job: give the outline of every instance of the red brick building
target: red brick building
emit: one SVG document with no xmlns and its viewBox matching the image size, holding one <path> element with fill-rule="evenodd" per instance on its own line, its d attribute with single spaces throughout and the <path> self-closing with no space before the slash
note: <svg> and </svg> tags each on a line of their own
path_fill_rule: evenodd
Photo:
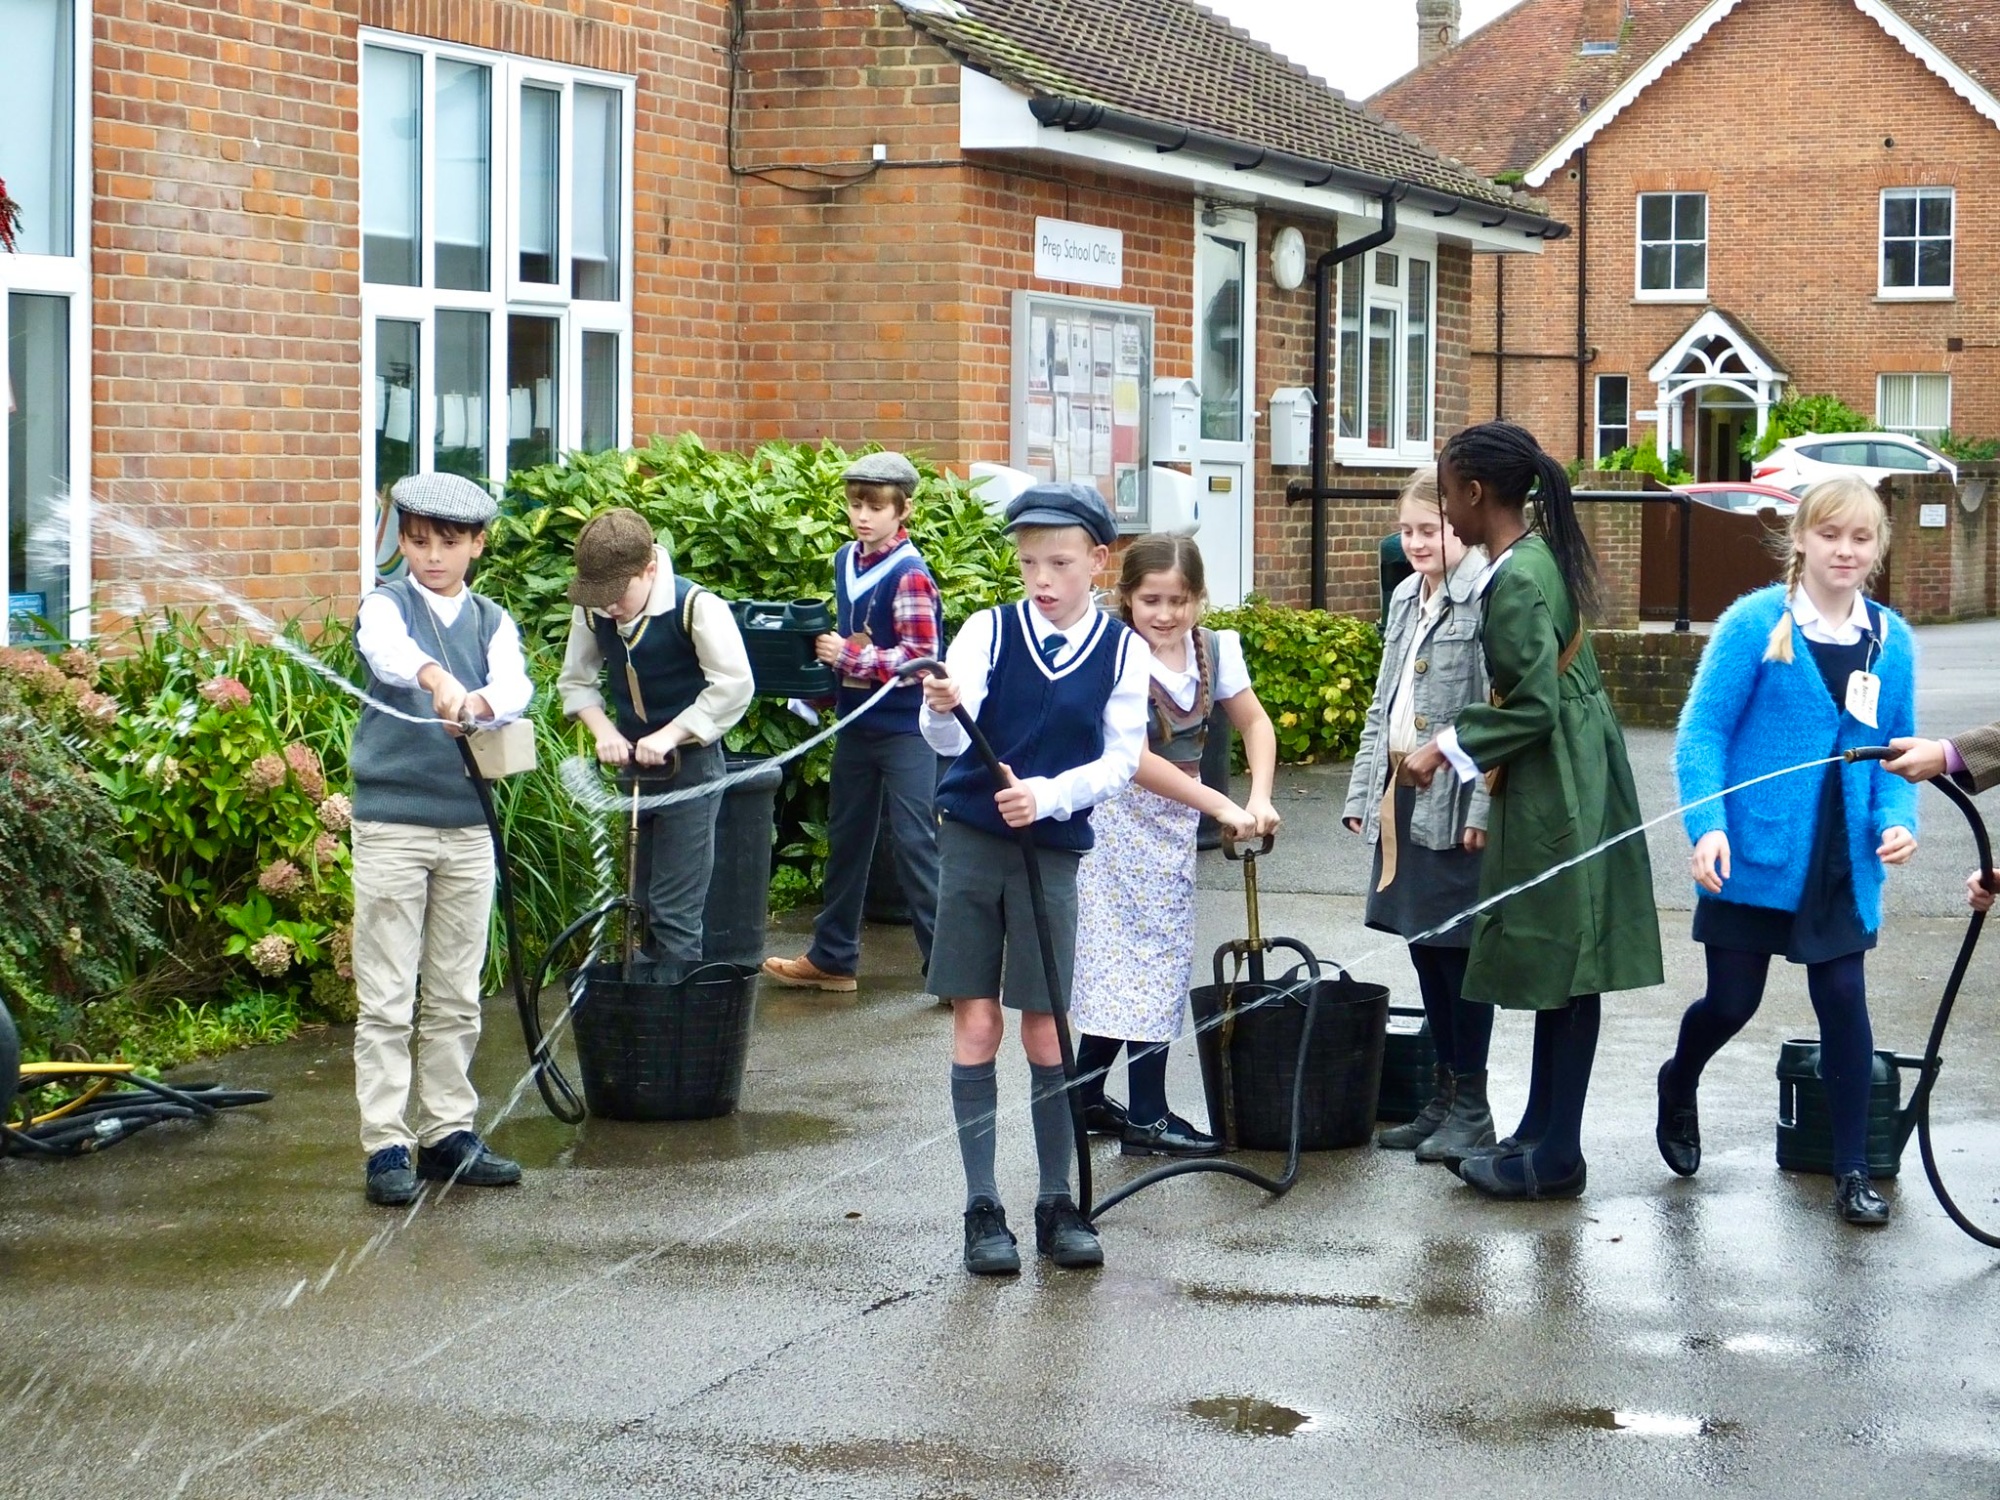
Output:
<svg viewBox="0 0 2000 1500">
<path fill-rule="evenodd" d="M 2000 7 L 1983 0 L 1529 0 L 1457 43 L 1457 0 L 1426 0 L 1429 56 L 1370 102 L 1373 108 L 1473 167 L 1541 194 L 1575 234 L 1533 262 L 1475 257 L 1470 415 L 1521 420 L 1558 451 L 1598 457 L 1628 442 L 1683 450 L 1700 479 L 1743 477 L 1737 442 L 1780 394 L 1834 393 L 1890 430 L 2000 437 L 2000 196 Z"/>
<path fill-rule="evenodd" d="M 0 256 L 10 402 L 0 461 L 7 476 L 9 616 L 44 612 L 87 632 L 106 583 L 159 579 L 91 521 L 116 515 L 153 530 L 262 606 L 349 602 L 374 567 L 378 490 L 411 470 L 452 469 L 484 479 L 565 452 L 691 429 L 715 446 L 822 436 L 916 448 L 957 469 L 981 461 L 1097 481 L 1136 530 L 1167 504 L 1164 458 L 1193 474 L 1217 594 L 1305 595 L 1307 507 L 1283 503 L 1303 455 L 1270 444 L 1272 394 L 1313 384 L 1313 260 L 1376 229 L 1386 200 L 1400 210 L 1396 235 L 1334 276 L 1327 373 L 1335 463 L 1396 473 L 1424 459 L 1466 412 L 1472 251 L 1533 252 L 1560 229 L 1527 200 L 1442 158 L 1186 0 L 916 0 L 868 5 L 828 0 L 256 0 L 0 0 L 0 175 L 24 207 L 21 253 Z M 1374 562 L 1340 540 L 1381 531 L 1374 514 L 1331 527 L 1333 603 L 1366 603 Z"/>
</svg>

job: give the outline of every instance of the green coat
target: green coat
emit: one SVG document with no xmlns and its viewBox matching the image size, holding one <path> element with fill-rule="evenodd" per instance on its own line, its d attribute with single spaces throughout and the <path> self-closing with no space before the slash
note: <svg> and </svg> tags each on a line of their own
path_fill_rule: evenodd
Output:
<svg viewBox="0 0 2000 1500">
<path fill-rule="evenodd" d="M 1559 657 L 1576 628 L 1576 612 L 1547 543 L 1533 533 L 1516 542 L 1487 581 L 1481 643 L 1497 705 L 1471 704 L 1455 720 L 1458 745 L 1483 772 L 1504 766 L 1503 784 L 1492 800 L 1481 880 L 1482 900 L 1529 880 L 1642 821 L 1620 727 L 1607 698 L 1587 635 L 1567 671 L 1558 676 Z M 1510 1008 L 1557 1009 L 1576 996 L 1652 986 L 1663 982 L 1659 928 L 1645 837 L 1638 834 L 1590 860 L 1503 901 L 1475 918 L 1464 995 Z"/>
</svg>

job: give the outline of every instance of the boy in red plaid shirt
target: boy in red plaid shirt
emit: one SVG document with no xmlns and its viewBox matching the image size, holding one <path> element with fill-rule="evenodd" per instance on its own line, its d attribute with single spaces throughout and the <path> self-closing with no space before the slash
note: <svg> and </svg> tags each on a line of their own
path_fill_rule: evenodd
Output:
<svg viewBox="0 0 2000 1500">
<path fill-rule="evenodd" d="M 915 681 L 893 689 L 874 707 L 840 731 L 832 764 L 825 899 L 808 952 L 798 958 L 768 958 L 762 971 L 782 985 L 839 992 L 855 991 L 861 918 L 881 812 L 889 815 L 897 868 L 924 963 L 928 969 L 935 918 L 938 862 L 934 797 L 939 760 L 918 729 L 921 687 Z M 838 633 L 821 635 L 816 648 L 819 660 L 831 666 L 840 681 L 835 709 L 844 720 L 910 660 L 942 655 L 942 614 L 940 593 L 905 529 L 919 477 L 914 465 L 899 453 L 881 452 L 860 458 L 844 475 L 852 541 L 841 548 L 834 561 Z"/>
</svg>

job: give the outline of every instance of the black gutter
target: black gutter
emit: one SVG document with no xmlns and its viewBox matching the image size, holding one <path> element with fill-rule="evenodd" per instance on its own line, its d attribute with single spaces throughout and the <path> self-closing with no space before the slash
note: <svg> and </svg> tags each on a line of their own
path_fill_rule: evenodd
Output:
<svg viewBox="0 0 2000 1500">
<path fill-rule="evenodd" d="M 1314 322 L 1310 453 L 1311 457 L 1310 607 L 1318 611 L 1326 608 L 1327 493 L 1329 473 L 1329 334 L 1334 311 L 1329 294 L 1331 268 L 1392 240 L 1397 230 L 1397 202 L 1403 185 L 1393 183 L 1380 194 L 1381 224 L 1375 231 L 1346 244 L 1337 244 L 1318 257 L 1314 269 Z"/>
<path fill-rule="evenodd" d="M 1576 426 L 1578 460 L 1587 466 L 1595 462 L 1595 433 L 1591 424 L 1588 397 L 1590 350 L 1588 339 L 1588 299 L 1589 269 L 1587 257 L 1589 245 L 1588 219 L 1589 205 L 1588 146 L 1578 148 L 1577 267 L 1575 294 Z"/>
<path fill-rule="evenodd" d="M 1379 197 L 1393 188 L 1401 189 L 1402 200 L 1413 207 L 1430 208 L 1436 217 L 1449 217 L 1469 208 L 1481 213 L 1480 228 L 1512 227 L 1531 239 L 1554 240 L 1568 236 L 1568 226 L 1540 214 L 1434 188 L 1405 183 L 1347 165 L 1305 157 L 1151 119 L 1073 96 L 1038 95 L 1028 101 L 1031 112 L 1040 124 L 1074 133 L 1099 130 L 1154 146 L 1162 155 L 1184 150 L 1222 160 L 1238 170 L 1263 170 L 1310 187 L 1334 186 Z"/>
</svg>

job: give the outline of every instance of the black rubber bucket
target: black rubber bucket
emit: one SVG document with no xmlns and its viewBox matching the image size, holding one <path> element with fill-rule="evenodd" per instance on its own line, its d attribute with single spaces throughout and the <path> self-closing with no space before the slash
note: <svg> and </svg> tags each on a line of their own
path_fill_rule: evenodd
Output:
<svg viewBox="0 0 2000 1500">
<path fill-rule="evenodd" d="M 756 968 L 740 965 L 705 962 L 674 982 L 660 982 L 655 966 L 637 962 L 628 981 L 620 964 L 598 963 L 582 970 L 583 995 L 572 1020 L 584 1099 L 590 1115 L 605 1119 L 651 1121 L 715 1118 L 733 1112 L 740 1094 L 754 1013 Z"/>
<path fill-rule="evenodd" d="M 1211 1128 L 1233 1149 L 1283 1151 L 1290 1142 L 1292 1095 L 1308 1001 L 1317 1007 L 1305 1065 L 1300 1144 L 1303 1150 L 1331 1150 L 1367 1144 L 1372 1139 L 1382 1069 L 1389 996 L 1387 987 L 1340 976 L 1314 980 L 1279 999 L 1271 999 L 1298 984 L 1296 976 L 1277 982 L 1246 981 L 1197 987 L 1190 994 Z M 1222 1014 L 1225 997 L 1232 988 L 1234 1021 L 1211 1026 Z M 1225 1046 L 1230 1067 L 1226 1099 L 1223 1068 Z"/>
<path fill-rule="evenodd" d="M 767 763 L 764 771 L 723 792 L 715 830 L 713 869 L 703 917 L 703 956 L 706 961 L 756 969 L 765 957 L 769 891 L 775 835 L 775 799 L 783 780 L 783 767 Z M 732 774 L 759 763 L 754 757 L 727 757 L 724 772 Z"/>
<path fill-rule="evenodd" d="M 1434 1041 L 1421 1008 L 1390 1006 L 1376 1116 L 1379 1122 L 1398 1124 L 1414 1120 L 1435 1093 L 1437 1057 Z"/>
</svg>

